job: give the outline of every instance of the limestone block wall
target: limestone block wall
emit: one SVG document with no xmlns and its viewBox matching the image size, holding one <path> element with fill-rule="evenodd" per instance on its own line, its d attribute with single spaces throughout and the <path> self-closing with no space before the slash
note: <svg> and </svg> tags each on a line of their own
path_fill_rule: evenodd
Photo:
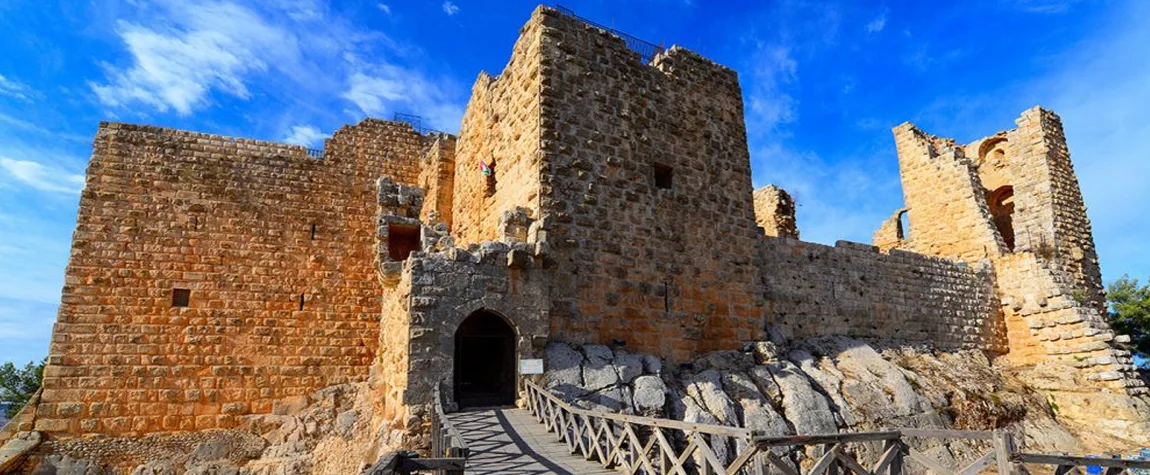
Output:
<svg viewBox="0 0 1150 475">
<path fill-rule="evenodd" d="M 1002 251 L 1002 240 L 993 229 L 991 216 L 984 199 L 978 177 L 970 160 L 962 148 L 955 145 L 954 141 L 927 135 L 908 122 L 895 128 L 894 133 L 899 159 L 900 173 L 910 229 L 906 230 L 907 237 L 901 248 L 925 254 L 964 260 L 970 262 L 999 255 Z"/>
<path fill-rule="evenodd" d="M 897 211 L 889 218 L 883 222 L 878 230 L 874 233 L 872 243 L 883 251 L 888 251 L 892 249 L 902 249 L 909 246 L 906 242 L 908 235 L 902 220 L 907 211 L 905 208 Z"/>
<path fill-rule="evenodd" d="M 764 230 L 766 235 L 776 237 L 786 237 L 798 239 L 800 236 L 795 217 L 795 201 L 786 191 L 773 185 L 769 185 L 755 190 L 753 194 L 754 212 L 757 225 Z"/>
<path fill-rule="evenodd" d="M 419 186 L 425 190 L 426 194 L 423 207 L 420 213 L 420 219 L 425 222 L 442 222 L 450 228 L 452 224 L 452 206 L 454 188 L 456 139 L 452 136 L 442 136 L 437 138 L 433 144 L 429 146 L 426 154 L 422 157 L 420 167 Z M 433 211 L 436 219 L 431 219 Z"/>
<path fill-rule="evenodd" d="M 543 27 L 538 21 L 531 21 L 524 26 L 519 39 L 514 46 L 510 61 L 499 76 L 493 77 L 485 72 L 481 73 L 475 83 L 463 119 L 455 157 L 452 234 L 460 244 L 470 244 L 498 238 L 497 225 L 502 213 L 523 206 L 533 214 L 537 212 L 540 190 L 540 96 L 543 82 L 540 72 L 543 62 L 540 49 Z M 482 163 L 493 169 L 492 175 L 485 175 L 481 170 Z"/>
<path fill-rule="evenodd" d="M 833 335 L 896 339 L 933 342 L 940 347 L 979 349 L 1000 353 L 1006 350 L 1005 330 L 999 317 L 991 270 L 985 265 L 965 266 L 946 259 L 895 250 L 882 254 L 876 247 L 841 241 L 834 247 L 788 239 L 767 236 L 758 245 L 766 321 L 776 325 L 789 339 Z"/>
<path fill-rule="evenodd" d="M 310 158 L 302 147 L 127 124 L 101 124 L 95 140 L 49 358 L 36 428 L 59 435 L 136 433 L 230 427 L 244 414 L 271 412 L 275 400 L 366 377 L 377 343 L 380 284 L 373 264 L 377 214 L 375 179 L 382 172 L 408 173 L 398 165 L 421 155 L 421 138 L 406 126 L 378 121 L 342 128 L 327 143 L 325 159 Z M 183 289 L 189 292 L 186 307 L 178 305 Z"/>
<path fill-rule="evenodd" d="M 552 335 L 565 341 L 611 343 L 624 341 L 628 348 L 685 359 L 703 350 L 735 347 L 762 334 L 761 303 L 755 298 L 758 279 L 752 257 L 756 231 L 741 91 L 736 73 L 684 49 L 674 46 L 646 63 L 618 37 L 550 9 L 537 10 L 526 30 L 539 31 L 542 55 L 542 216 L 553 220 L 549 230 L 556 268 L 553 287 Z"/>
<path fill-rule="evenodd" d="M 538 267 L 530 252 L 530 245 L 520 243 L 482 242 L 469 251 L 457 248 L 421 253 L 409 259 L 400 286 L 389 294 L 381 333 L 390 348 L 384 374 L 388 380 L 388 412 L 393 420 L 402 421 L 404 429 L 426 434 L 435 385 L 442 383 L 447 400 L 454 401 L 452 390 L 455 332 L 463 321 L 474 312 L 482 310 L 500 315 L 512 326 L 516 335 L 516 355 L 518 359 L 540 358 L 549 334 L 549 289 L 552 273 Z"/>
<path fill-rule="evenodd" d="M 346 157 L 360 162 L 378 164 L 377 175 L 391 177 L 394 182 L 413 186 L 418 185 L 421 171 L 421 159 L 429 146 L 438 137 L 420 135 L 407 123 L 368 118 L 353 126 L 345 126 L 335 132 L 329 141 L 327 147 Z"/>
<path fill-rule="evenodd" d="M 995 263 L 1010 344 L 1009 359 L 1017 363 L 1030 364 L 1053 361 L 1079 368 L 1087 380 L 1094 381 L 1100 386 L 1117 389 L 1128 389 L 1133 395 L 1146 394 L 1146 388 L 1135 372 L 1129 350 L 1115 346 L 1116 335 L 1091 303 L 1081 295 L 1068 292 L 1057 282 L 1060 271 L 1056 265 L 1031 253 L 1026 252 L 1000 257 Z"/>
<path fill-rule="evenodd" d="M 1051 111 L 1036 107 L 1026 111 L 1016 120 L 1017 128 L 988 137 L 966 146 L 968 156 L 978 157 L 977 168 L 983 192 L 989 200 L 995 191 L 1008 186 L 1013 190 L 1013 213 L 1010 219 L 1015 252 L 1031 251 L 1042 258 L 1052 260 L 1068 279 L 1064 284 L 1078 289 L 1100 312 L 1105 309 L 1100 273 L 1089 220 L 1069 154 L 1059 117 Z"/>
</svg>

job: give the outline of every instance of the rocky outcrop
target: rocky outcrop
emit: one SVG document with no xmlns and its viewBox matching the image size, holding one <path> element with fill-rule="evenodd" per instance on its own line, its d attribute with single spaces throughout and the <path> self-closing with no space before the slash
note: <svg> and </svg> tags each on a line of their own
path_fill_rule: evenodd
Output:
<svg viewBox="0 0 1150 475">
<path fill-rule="evenodd" d="M 573 346 L 562 342 L 552 342 L 545 347 L 545 355 L 548 367 L 543 380 L 544 386 L 580 407 L 598 407 L 631 414 L 658 415 L 664 414 L 667 390 L 665 383 L 659 376 L 662 370 L 662 363 L 658 358 L 648 355 L 635 355 L 622 350 L 614 350 L 602 345 Z"/>
<path fill-rule="evenodd" d="M 787 342 L 779 338 L 750 345 L 742 351 L 716 351 L 668 368 L 658 358 L 595 345 L 578 346 L 554 341 L 547 346 L 548 369 L 542 380 L 546 386 L 579 406 L 676 419 L 690 422 L 746 427 L 777 436 L 874 430 L 895 427 L 1012 431 L 1023 446 L 1036 450 L 1079 452 L 1091 448 L 1060 422 L 1049 403 L 1005 368 L 996 367 L 980 351 L 939 351 L 927 345 L 833 337 Z M 972 441 L 915 441 L 919 449 L 952 466 L 981 453 Z M 809 459 L 805 453 L 778 449 L 798 465 Z M 734 453 L 735 442 L 715 447 L 720 456 Z"/>
<path fill-rule="evenodd" d="M 276 404 L 272 414 L 247 416 L 241 429 L 213 430 L 173 434 L 153 434 L 141 437 L 125 437 L 47 441 L 28 457 L 22 468 L 29 473 L 52 473 L 62 475 L 99 475 L 117 473 L 137 475 L 201 474 L 229 475 L 347 474 L 360 472 L 388 442 L 373 429 L 370 392 L 366 383 L 328 387 L 309 395 L 286 399 Z"/>
</svg>

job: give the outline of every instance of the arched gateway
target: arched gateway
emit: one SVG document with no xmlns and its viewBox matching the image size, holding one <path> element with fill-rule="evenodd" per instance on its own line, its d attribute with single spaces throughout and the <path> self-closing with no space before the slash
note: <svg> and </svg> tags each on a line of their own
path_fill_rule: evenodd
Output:
<svg viewBox="0 0 1150 475">
<path fill-rule="evenodd" d="M 454 371 L 454 395 L 460 407 L 497 406 L 514 404 L 516 385 L 516 332 L 502 316 L 486 310 L 478 310 L 467 317 L 455 332 Z"/>
</svg>

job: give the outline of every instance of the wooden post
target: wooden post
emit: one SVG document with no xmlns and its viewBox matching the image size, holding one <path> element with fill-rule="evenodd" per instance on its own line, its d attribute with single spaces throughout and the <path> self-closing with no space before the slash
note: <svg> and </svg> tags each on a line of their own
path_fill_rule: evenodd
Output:
<svg viewBox="0 0 1150 475">
<path fill-rule="evenodd" d="M 465 454 L 461 448 L 452 447 L 447 451 L 449 452 L 448 457 L 455 458 L 465 458 L 468 454 Z M 443 470 L 444 475 L 464 475 L 464 470 Z"/>
<path fill-rule="evenodd" d="M 1015 473 L 1014 464 L 1012 460 L 1014 448 L 1011 434 L 1002 430 L 994 431 L 994 439 L 993 439 L 998 475 L 1012 475 Z"/>
<path fill-rule="evenodd" d="M 899 445 L 899 449 L 893 460 L 889 466 L 889 475 L 902 475 L 904 471 L 904 457 L 907 452 L 907 446 L 900 439 L 894 442 Z"/>
</svg>

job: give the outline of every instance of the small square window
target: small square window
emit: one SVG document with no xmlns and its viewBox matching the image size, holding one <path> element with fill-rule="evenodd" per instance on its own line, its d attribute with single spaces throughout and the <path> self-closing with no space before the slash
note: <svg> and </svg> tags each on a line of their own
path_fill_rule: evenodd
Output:
<svg viewBox="0 0 1150 475">
<path fill-rule="evenodd" d="M 658 164 L 654 164 L 655 187 L 662 189 L 672 189 L 673 168 L 669 166 L 656 163 Z"/>
<path fill-rule="evenodd" d="M 389 256 L 392 261 L 402 261 L 407 259 L 411 252 L 420 250 L 420 238 L 421 228 L 417 225 L 389 224 L 388 233 L 388 246 Z"/>
<path fill-rule="evenodd" d="M 172 307 L 189 307 L 191 290 L 189 289 L 183 289 L 177 288 L 173 289 L 172 300 Z"/>
</svg>

